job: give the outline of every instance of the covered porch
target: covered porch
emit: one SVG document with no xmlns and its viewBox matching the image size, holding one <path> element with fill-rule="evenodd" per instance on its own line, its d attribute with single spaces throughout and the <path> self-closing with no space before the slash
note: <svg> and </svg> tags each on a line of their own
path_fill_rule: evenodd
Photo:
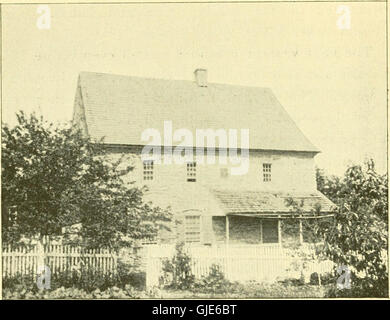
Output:
<svg viewBox="0 0 390 320">
<path fill-rule="evenodd" d="M 213 194 L 219 203 L 224 215 L 216 216 L 212 216 L 212 226 L 214 237 L 214 241 L 219 244 L 238 245 L 238 244 L 257 245 L 276 245 L 281 246 L 285 243 L 292 242 L 302 245 L 306 242 L 311 242 L 309 234 L 311 224 L 325 218 L 333 216 L 334 204 L 321 193 L 317 191 L 310 193 L 284 193 L 256 191 L 252 190 L 239 192 L 235 191 L 221 190 L 213 190 Z"/>
<path fill-rule="evenodd" d="M 313 216 L 304 215 L 306 216 L 279 215 L 272 217 L 261 215 L 239 215 L 231 214 L 223 217 L 219 216 L 212 217 L 212 226 L 214 235 L 215 243 L 221 245 L 266 245 L 270 246 L 274 245 L 281 246 L 285 243 L 290 242 L 294 242 L 302 245 L 310 241 L 310 230 L 307 230 L 310 222 L 314 223 L 319 219 L 332 216 L 331 215 Z"/>
<path fill-rule="evenodd" d="M 191 197 L 174 194 L 177 200 L 172 208 L 176 215 L 169 231 L 162 229 L 152 243 L 165 244 L 179 242 L 184 242 L 192 246 L 201 245 L 222 247 L 223 245 L 236 246 L 251 246 L 255 245 L 279 247 L 291 240 L 303 244 L 305 240 L 305 222 L 331 216 L 334 204 L 318 191 L 306 193 L 299 193 L 275 192 L 256 190 L 239 191 L 235 190 L 207 189 L 197 186 L 188 191 Z M 159 194 L 153 193 L 154 203 L 163 207 L 167 200 L 168 190 L 161 190 Z M 299 209 L 289 205 L 290 200 L 299 203 Z M 156 203 L 156 199 L 162 199 L 162 204 Z M 289 235 L 286 229 L 292 229 Z"/>
<path fill-rule="evenodd" d="M 212 217 L 212 223 L 215 240 L 216 243 L 221 244 L 267 244 L 281 244 L 282 235 L 281 234 L 281 222 L 277 219 L 265 219 L 252 216 L 242 216 L 232 214 L 234 215 L 218 216 Z"/>
</svg>

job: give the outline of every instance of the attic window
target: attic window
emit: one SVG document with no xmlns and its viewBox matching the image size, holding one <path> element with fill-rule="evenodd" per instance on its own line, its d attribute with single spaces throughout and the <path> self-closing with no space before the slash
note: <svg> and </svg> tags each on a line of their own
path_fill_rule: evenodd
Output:
<svg viewBox="0 0 390 320">
<path fill-rule="evenodd" d="M 145 160 L 147 161 L 143 161 L 143 180 L 153 180 L 154 162 L 153 160 Z"/>
<path fill-rule="evenodd" d="M 263 163 L 263 181 L 266 182 L 270 182 L 271 180 L 271 164 L 267 163 Z"/>
<path fill-rule="evenodd" d="M 188 163 L 187 164 L 187 182 L 196 182 L 196 162 L 190 162 Z"/>
</svg>

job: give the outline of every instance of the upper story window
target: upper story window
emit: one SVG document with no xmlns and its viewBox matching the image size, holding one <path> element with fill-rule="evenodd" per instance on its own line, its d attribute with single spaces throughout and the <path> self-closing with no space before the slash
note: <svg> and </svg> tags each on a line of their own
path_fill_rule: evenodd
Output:
<svg viewBox="0 0 390 320">
<path fill-rule="evenodd" d="M 154 161 L 152 160 L 145 160 L 147 161 L 143 161 L 143 180 L 153 180 L 154 170 Z"/>
<path fill-rule="evenodd" d="M 267 163 L 263 163 L 263 181 L 266 182 L 270 182 L 271 180 L 271 164 Z"/>
<path fill-rule="evenodd" d="M 185 216 L 185 240 L 187 243 L 200 242 L 201 238 L 200 223 L 200 216 L 194 215 L 190 215 L 192 216 Z"/>
<path fill-rule="evenodd" d="M 187 182 L 196 182 L 196 162 L 190 162 L 188 163 L 187 164 Z"/>
</svg>

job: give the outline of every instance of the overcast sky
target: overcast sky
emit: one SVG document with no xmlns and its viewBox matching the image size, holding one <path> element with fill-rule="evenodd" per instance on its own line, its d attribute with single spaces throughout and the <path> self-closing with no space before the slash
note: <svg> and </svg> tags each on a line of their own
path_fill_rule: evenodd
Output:
<svg viewBox="0 0 390 320">
<path fill-rule="evenodd" d="M 349 163 L 359 163 L 369 156 L 374 158 L 380 171 L 386 171 L 386 90 L 385 3 L 348 3 L 351 14 L 351 29 L 340 30 L 337 26 L 337 3 L 265 3 L 261 4 L 196 4 L 98 5 L 51 5 L 51 29 L 39 30 L 36 25 L 38 14 L 36 5 L 3 5 L 3 100 L 2 111 L 3 121 L 14 124 L 16 110 L 37 111 L 50 121 L 62 121 L 71 120 L 78 73 L 82 71 L 104 72 L 145 77 L 192 80 L 194 68 L 207 68 L 210 82 L 267 87 L 271 88 L 281 103 L 304 133 L 322 152 L 316 158 L 317 165 L 332 174 L 341 174 Z"/>
</svg>

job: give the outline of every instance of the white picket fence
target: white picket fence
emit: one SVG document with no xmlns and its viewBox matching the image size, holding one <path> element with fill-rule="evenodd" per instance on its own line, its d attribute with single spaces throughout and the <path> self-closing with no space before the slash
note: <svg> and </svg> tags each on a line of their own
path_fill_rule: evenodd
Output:
<svg viewBox="0 0 390 320">
<path fill-rule="evenodd" d="M 197 279 L 208 274 L 212 264 L 218 264 L 228 280 L 243 282 L 248 281 L 271 282 L 291 278 L 299 278 L 302 270 L 309 275 L 314 272 L 320 274 L 324 274 L 332 271 L 333 265 L 332 261 L 325 261 L 319 262 L 313 261 L 309 263 L 303 268 L 300 260 L 291 256 L 288 251 L 278 245 L 261 245 L 240 245 L 218 246 L 206 247 L 208 246 L 188 246 L 184 249 L 191 257 L 191 262 L 192 272 Z M 162 268 L 164 259 L 173 257 L 175 250 L 174 245 L 152 245 L 146 247 L 146 286 L 154 286 L 159 284 L 159 279 L 162 274 Z"/>
<path fill-rule="evenodd" d="M 287 278 L 297 278 L 301 276 L 300 261 L 292 257 L 285 249 L 278 245 L 264 245 L 235 245 L 201 246 L 197 245 L 191 246 L 186 246 L 185 250 L 191 257 L 191 265 L 193 274 L 199 278 L 209 273 L 211 265 L 218 264 L 228 280 L 241 282 L 252 280 L 270 282 Z M 116 273 L 118 256 L 106 249 L 83 250 L 79 247 L 51 243 L 45 244 L 43 248 L 46 258 L 46 263 L 53 274 L 67 270 L 79 269 L 83 266 L 105 274 L 111 274 Z M 2 276 L 28 275 L 35 276 L 40 255 L 37 245 L 14 248 L 10 246 L 3 247 L 2 256 Z M 172 257 L 175 252 L 175 245 L 145 245 L 139 254 L 141 254 L 146 273 L 146 286 L 158 285 L 162 272 L 163 260 Z M 329 261 L 318 262 L 314 261 L 305 266 L 305 272 L 309 275 L 314 272 L 322 274 L 332 271 L 333 263 Z"/>
<path fill-rule="evenodd" d="M 104 274 L 111 274 L 116 272 L 116 265 L 117 257 L 107 249 L 82 250 L 82 248 L 59 244 L 44 244 L 43 249 L 46 259 L 45 265 L 49 266 L 51 273 L 53 274 L 67 270 L 75 270 L 79 269 L 83 266 Z M 35 276 L 40 254 L 37 243 L 30 246 L 13 247 L 9 246 L 3 246 L 2 255 L 2 277 L 20 275 L 28 275 Z"/>
</svg>

